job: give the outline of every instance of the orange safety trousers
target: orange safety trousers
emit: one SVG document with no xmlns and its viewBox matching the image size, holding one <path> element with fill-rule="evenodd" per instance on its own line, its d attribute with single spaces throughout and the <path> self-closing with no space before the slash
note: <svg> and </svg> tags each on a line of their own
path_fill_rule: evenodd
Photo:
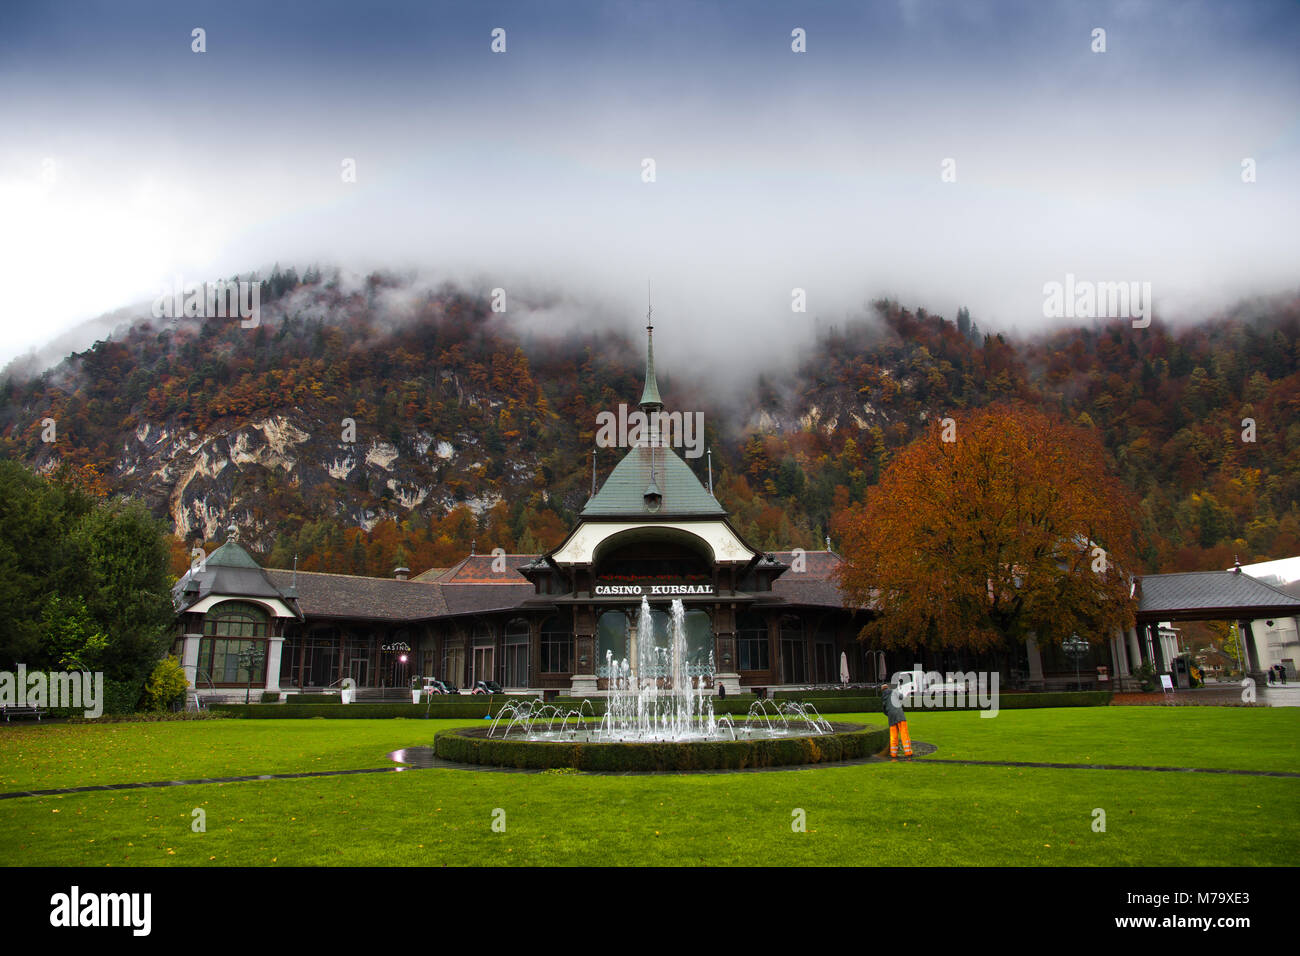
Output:
<svg viewBox="0 0 1300 956">
<path fill-rule="evenodd" d="M 909 757 L 913 756 L 913 751 L 906 720 L 890 727 L 890 757 L 902 756 Z"/>
</svg>

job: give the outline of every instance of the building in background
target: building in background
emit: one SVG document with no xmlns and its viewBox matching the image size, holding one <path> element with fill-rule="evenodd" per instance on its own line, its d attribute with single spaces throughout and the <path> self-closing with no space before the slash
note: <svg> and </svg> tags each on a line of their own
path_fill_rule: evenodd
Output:
<svg viewBox="0 0 1300 956">
<path fill-rule="evenodd" d="M 178 612 L 177 653 L 200 697 L 242 699 L 251 689 L 270 694 L 338 688 L 347 677 L 362 689 L 407 688 L 415 676 L 434 676 L 463 688 L 488 679 L 510 690 L 602 693 L 617 662 L 635 658 L 646 641 L 666 648 L 673 600 L 681 601 L 691 674 L 736 693 L 740 688 L 839 683 L 844 663 L 851 682 L 880 680 L 883 655 L 868 654 L 856 638 L 867 610 L 846 608 L 831 574 L 840 560 L 831 550 L 760 552 L 745 542 L 712 492 L 671 446 L 668 431 L 646 427 L 583 508 L 577 525 L 558 547 L 543 555 L 473 554 L 451 568 L 430 570 L 413 577 L 399 567 L 391 579 L 264 569 L 231 537 L 177 583 L 174 595 Z M 639 407 L 650 422 L 663 410 L 654 367 L 652 329 L 648 327 L 646 377 Z M 650 604 L 650 633 L 638 633 L 643 596 Z"/>
<path fill-rule="evenodd" d="M 1279 664 L 1286 667 L 1289 682 L 1297 680 L 1297 664 L 1300 660 L 1300 616 L 1280 614 L 1251 620 L 1250 626 L 1256 657 L 1261 668 L 1265 670 Z M 1242 566 L 1242 571 L 1300 601 L 1300 556 Z"/>
<path fill-rule="evenodd" d="M 602 693 L 619 661 L 636 660 L 646 641 L 666 649 L 674 601 L 681 601 L 690 675 L 734 692 L 744 689 L 837 684 L 846 668 L 850 684 L 875 682 L 898 670 L 998 671 L 1005 687 L 1035 690 L 1133 689 L 1146 665 L 1186 687 L 1187 661 L 1179 654 L 1176 621 L 1242 620 L 1249 672 L 1262 682 L 1266 667 L 1283 662 L 1295 677 L 1300 559 L 1217 572 L 1148 575 L 1135 579 L 1136 627 L 1092 636 L 1085 657 L 1073 661 L 1059 645 L 1025 645 L 979 656 L 944 650 L 869 651 L 856 638 L 871 609 L 846 606 L 833 574 L 840 560 L 831 550 L 759 552 L 745 541 L 707 485 L 671 446 L 671 429 L 647 427 L 638 436 L 580 513 L 578 523 L 559 546 L 543 555 L 472 554 L 453 567 L 411 575 L 398 567 L 392 579 L 261 568 L 233 536 L 179 580 L 174 591 L 178 625 L 175 649 L 198 696 L 212 698 L 335 690 L 346 680 L 365 691 L 406 691 L 414 677 L 437 677 L 459 688 L 490 680 L 508 690 L 590 695 Z M 651 422 L 663 410 L 654 365 L 652 327 L 648 327 L 646 374 L 639 409 Z M 1275 576 L 1296 572 L 1281 590 L 1249 571 Z M 642 598 L 650 604 L 649 633 L 639 633 Z"/>
</svg>

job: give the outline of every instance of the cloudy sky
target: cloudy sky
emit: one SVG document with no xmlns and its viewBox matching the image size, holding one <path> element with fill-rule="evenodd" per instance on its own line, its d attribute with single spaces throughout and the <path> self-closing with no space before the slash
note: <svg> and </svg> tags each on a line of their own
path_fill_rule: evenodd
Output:
<svg viewBox="0 0 1300 956">
<path fill-rule="evenodd" d="M 1043 284 L 1065 278 L 1151 281 L 1158 315 L 1200 317 L 1240 296 L 1300 288 L 1300 6 L 1290 2 L 890 3 L 341 3 L 23 3 L 6 3 L 0 47 L 0 259 L 7 300 L 0 318 L 0 364 L 86 319 L 151 297 L 177 273 L 194 282 L 283 263 L 419 269 L 426 276 L 518 291 L 517 303 L 551 292 L 635 327 L 651 280 L 665 350 L 718 346 L 739 337 L 777 347 L 884 294 L 949 315 L 964 303 L 984 328 L 1030 329 L 1051 323 L 1042 317 Z M 791 313 L 791 289 L 806 289 L 808 313 Z M 493 29 L 505 29 L 505 53 L 491 51 Z M 794 29 L 806 30 L 806 53 L 792 51 Z M 194 28 L 205 30 L 206 53 L 192 51 Z M 1257 181 L 1242 182 L 1244 159 L 1253 160 Z M 1093 52 L 1095 28 L 1105 29 L 1105 52 Z M 356 182 L 344 182 L 344 161 L 355 161 Z M 654 160 L 654 182 L 643 181 L 644 160 Z"/>
</svg>

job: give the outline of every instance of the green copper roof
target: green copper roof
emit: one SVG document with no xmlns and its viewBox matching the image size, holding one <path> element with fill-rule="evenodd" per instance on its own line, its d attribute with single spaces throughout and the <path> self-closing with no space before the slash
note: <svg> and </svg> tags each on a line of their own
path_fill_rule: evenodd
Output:
<svg viewBox="0 0 1300 956">
<path fill-rule="evenodd" d="M 213 567 L 251 568 L 260 570 L 260 566 L 236 541 L 228 540 L 206 557 L 206 566 Z"/>
<path fill-rule="evenodd" d="M 653 326 L 647 326 L 648 337 L 646 371 L 644 388 L 639 404 L 644 408 L 650 406 L 662 408 L 663 404 L 659 394 L 655 372 L 653 350 Z"/>
<path fill-rule="evenodd" d="M 671 448 L 634 446 L 617 465 L 581 513 L 581 517 L 623 517 L 643 519 L 652 515 L 657 518 L 685 515 L 725 516 L 726 512 L 704 487 L 688 465 Z M 653 486 L 663 496 L 661 505 L 656 512 L 648 507 L 644 496 L 652 483 L 651 466 L 652 452 L 654 465 Z"/>
</svg>

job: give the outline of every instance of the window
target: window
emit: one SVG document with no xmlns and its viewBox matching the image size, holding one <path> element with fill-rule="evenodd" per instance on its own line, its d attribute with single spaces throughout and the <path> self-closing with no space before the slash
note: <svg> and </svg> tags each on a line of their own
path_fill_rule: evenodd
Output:
<svg viewBox="0 0 1300 956">
<path fill-rule="evenodd" d="M 620 610 L 611 610 L 601 614 L 597 620 L 597 647 L 596 674 L 603 676 L 607 676 L 602 669 L 607 668 L 606 659 L 612 656 L 615 668 L 623 660 L 629 657 L 628 622 L 627 614 Z"/>
<path fill-rule="evenodd" d="M 507 624 L 504 639 L 504 685 L 508 687 L 526 687 L 529 683 L 528 667 L 529 649 L 529 625 L 524 619 L 514 619 Z"/>
<path fill-rule="evenodd" d="M 286 640 L 282 653 L 281 683 L 285 686 L 304 687 L 328 687 L 334 685 L 339 677 L 338 668 L 340 635 L 337 629 L 331 626 L 318 626 L 305 635 Z M 286 665 L 289 673 L 286 679 Z"/>
<path fill-rule="evenodd" d="M 802 683 L 806 681 L 806 644 L 802 622 L 796 618 L 785 618 L 780 623 L 780 680 L 784 683 Z"/>
<path fill-rule="evenodd" d="M 758 614 L 749 613 L 740 615 L 738 622 L 736 637 L 738 660 L 738 671 L 770 670 L 768 631 L 766 624 Z"/>
<path fill-rule="evenodd" d="M 814 646 L 814 659 L 815 673 L 814 678 L 817 683 L 836 683 L 839 679 L 839 671 L 833 644 L 831 641 L 823 639 L 819 636 Z"/>
<path fill-rule="evenodd" d="M 242 602 L 226 601 L 215 606 L 204 616 L 203 637 L 200 642 L 197 680 L 200 685 L 205 682 L 215 685 L 237 685 L 264 684 L 270 618 L 267 612 L 257 605 Z"/>
<path fill-rule="evenodd" d="M 266 637 L 268 633 L 268 624 L 269 616 L 266 611 L 259 607 L 251 604 L 226 601 L 215 606 L 205 614 L 203 634 L 209 636 L 236 637 Z"/>
<path fill-rule="evenodd" d="M 572 653 L 573 637 L 571 632 L 558 615 L 547 619 L 543 624 L 541 632 L 540 661 L 542 673 L 572 673 Z"/>
<path fill-rule="evenodd" d="M 458 687 L 464 684 L 465 649 L 463 644 L 452 644 L 448 642 L 444 646 L 441 679 Z"/>
<path fill-rule="evenodd" d="M 691 664 L 701 666 L 705 665 L 714 649 L 714 642 L 711 618 L 707 612 L 699 608 L 686 611 L 684 618 L 687 644 L 687 657 Z"/>
<path fill-rule="evenodd" d="M 227 684 L 240 686 L 264 684 L 267 644 L 266 640 L 248 640 L 204 637 L 200 642 L 198 669 L 200 682 L 209 681 L 215 685 Z"/>
</svg>

